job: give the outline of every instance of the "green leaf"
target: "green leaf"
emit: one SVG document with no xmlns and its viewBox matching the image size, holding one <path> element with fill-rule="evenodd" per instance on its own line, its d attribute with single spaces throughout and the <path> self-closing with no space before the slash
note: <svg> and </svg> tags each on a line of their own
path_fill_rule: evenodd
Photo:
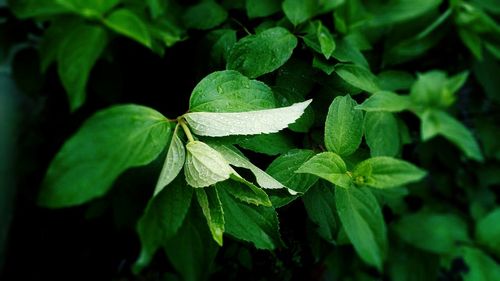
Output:
<svg viewBox="0 0 500 281">
<path fill-rule="evenodd" d="M 335 189 L 335 199 L 337 211 L 344 230 L 359 256 L 368 264 L 374 266 L 381 272 L 383 263 L 386 257 L 388 244 L 386 227 L 381 210 L 376 199 L 368 188 L 345 188 L 339 187 Z"/>
<path fill-rule="evenodd" d="M 500 240 L 497 238 L 500 237 L 500 224 L 498 223 L 500 220 L 500 208 L 496 208 L 488 214 L 483 218 L 477 222 L 476 227 L 475 234 L 477 239 L 479 243 L 486 246 L 493 251 L 500 257 Z"/>
<path fill-rule="evenodd" d="M 67 8 L 61 5 L 57 1 L 51 0 L 8 0 L 8 5 L 10 9 L 15 15 L 17 17 L 21 19 L 25 19 L 33 17 L 41 17 L 52 16 L 60 14 L 69 12 Z"/>
<path fill-rule="evenodd" d="M 235 112 L 248 111 L 273 108 L 277 106 L 271 89 L 265 84 L 255 80 L 251 80 L 236 71 L 227 70 L 214 72 L 210 74 L 200 81 L 193 90 L 190 99 L 190 112 Z"/>
<path fill-rule="evenodd" d="M 317 178 L 308 174 L 300 174 L 294 172 L 300 167 L 309 159 L 314 156 L 314 151 L 303 149 L 294 149 L 278 157 L 270 164 L 266 170 L 267 173 L 287 187 L 299 192 L 306 192 L 317 180 Z"/>
<path fill-rule="evenodd" d="M 463 274 L 463 281 L 481 281 L 500 280 L 500 265 L 493 259 L 487 255 L 482 251 L 478 249 L 470 247 L 462 247 L 462 256 L 469 270 Z"/>
<path fill-rule="evenodd" d="M 336 40 L 336 47 L 332 55 L 332 57 L 343 63 L 350 62 L 360 66 L 368 69 L 369 65 L 363 54 L 361 52 L 354 44 L 349 41 L 347 37 L 345 37 L 339 40 Z"/>
<path fill-rule="evenodd" d="M 361 142 L 363 130 L 363 113 L 354 107 L 358 104 L 349 95 L 336 97 L 329 108 L 325 124 L 325 134 L 324 139 L 326 147 L 329 151 L 335 152 L 341 156 L 348 156 L 357 150 Z"/>
<path fill-rule="evenodd" d="M 380 91 L 371 96 L 362 103 L 354 108 L 359 109 L 366 111 L 379 111 L 394 112 L 398 112 L 412 108 L 412 102 L 410 97 L 396 94 L 396 93 L 385 91 Z"/>
<path fill-rule="evenodd" d="M 229 165 L 228 163 L 220 153 L 201 141 L 190 141 L 186 146 L 187 153 L 184 169 L 186 180 L 189 185 L 196 188 L 206 187 L 222 181 L 227 180 L 234 171 Z"/>
<path fill-rule="evenodd" d="M 380 156 L 378 157 L 374 157 L 363 161 L 356 165 L 353 171 L 353 175 L 356 183 L 366 185 L 377 188 L 389 188 L 398 187 L 403 185 L 421 180 L 426 174 L 426 172 L 406 161 L 384 156 Z"/>
<path fill-rule="evenodd" d="M 252 19 L 252 18 L 265 17 L 269 16 L 281 10 L 281 7 L 280 2 L 282 1 L 276 0 L 247 0 L 245 1 L 246 5 L 246 8 L 248 17 Z"/>
<path fill-rule="evenodd" d="M 174 131 L 168 151 L 154 192 L 154 195 L 156 195 L 166 186 L 175 179 L 180 172 L 184 164 L 186 158 L 184 145 L 178 135 L 178 131 L 179 125 L 177 125 Z"/>
<path fill-rule="evenodd" d="M 75 135 L 68 139 L 52 161 L 45 177 L 39 200 L 40 205 L 54 208 L 78 205 L 105 194 L 111 187 L 116 178 L 123 172 L 129 168 L 145 165 L 156 159 L 164 148 L 171 133 L 171 127 L 166 118 L 156 111 L 146 107 L 135 105 L 121 105 L 102 110 L 94 115 L 85 122 Z"/>
<path fill-rule="evenodd" d="M 465 82 L 468 76 L 468 72 L 463 72 L 452 77 L 448 78 L 445 72 L 439 71 L 432 71 L 417 75 L 419 76 L 417 80 L 412 86 L 410 96 L 415 103 L 427 107 L 446 108 L 455 102 L 455 92 L 459 90 Z"/>
<path fill-rule="evenodd" d="M 213 263 L 219 247 L 212 239 L 203 217 L 196 208 L 191 208 L 183 224 L 176 234 L 165 242 L 164 249 L 171 264 L 179 273 L 184 281 L 192 281 L 207 280 L 210 273 L 212 271 Z"/>
<path fill-rule="evenodd" d="M 477 161 L 483 161 L 483 157 L 479 146 L 476 140 L 470 131 L 462 124 L 445 112 L 438 110 L 428 110 L 421 114 L 420 117 L 422 122 L 421 127 L 422 140 L 425 141 L 437 135 L 441 135 L 459 147 L 464 152 L 466 156 Z"/>
<path fill-rule="evenodd" d="M 390 71 L 385 71 L 378 74 L 377 78 L 380 87 L 386 91 L 408 90 L 415 81 L 414 76 L 408 72 L 400 71 L 394 71 L 388 70 Z"/>
<path fill-rule="evenodd" d="M 335 67 L 335 72 L 343 79 L 348 83 L 360 89 L 369 93 L 375 93 L 381 90 L 378 84 L 377 77 L 373 74 L 367 69 L 361 66 L 354 64 L 337 64 Z"/>
<path fill-rule="evenodd" d="M 439 254 L 451 253 L 456 247 L 458 242 L 466 242 L 470 240 L 467 231 L 467 223 L 455 214 L 435 213 L 423 210 L 417 213 L 404 216 L 400 220 L 393 224 L 394 229 L 401 239 L 415 247 L 427 251 Z"/>
<path fill-rule="evenodd" d="M 228 16 L 227 11 L 221 6 L 214 1 L 208 0 L 195 5 L 188 8 L 183 16 L 183 21 L 186 27 L 195 29 L 199 29 L 204 30 L 213 28 L 219 25 L 225 21 Z"/>
<path fill-rule="evenodd" d="M 228 193 L 241 201 L 249 204 L 253 204 L 258 206 L 261 205 L 270 207 L 272 204 L 267 194 L 261 189 L 251 183 L 240 177 L 235 175 L 232 175 L 230 180 L 218 183 L 216 185 L 219 189 L 222 188 Z"/>
<path fill-rule="evenodd" d="M 398 0 L 400 1 L 388 2 L 382 6 L 377 6 L 377 9 L 374 9 L 374 14 L 370 21 L 370 25 L 374 27 L 380 27 L 400 23 L 406 21 L 412 20 L 416 18 L 421 17 L 427 13 L 437 9 L 440 4 L 441 4 L 442 0 Z"/>
<path fill-rule="evenodd" d="M 283 134 L 283 132 L 277 132 L 279 133 L 264 134 L 256 135 L 251 137 L 245 138 L 240 141 L 238 141 L 238 145 L 243 148 L 256 152 L 274 156 L 280 154 L 287 152 L 295 147 L 292 140 L 289 135 Z"/>
<path fill-rule="evenodd" d="M 140 17 L 136 14 L 130 10 L 122 8 L 114 11 L 104 20 L 105 25 L 111 29 L 116 32 L 132 39 L 140 43 L 149 48 L 152 48 L 152 40 L 151 35 L 148 29 L 147 23 Z"/>
<path fill-rule="evenodd" d="M 396 119 L 392 113 L 386 112 L 368 112 L 365 114 L 364 125 L 365 138 L 372 157 L 379 156 L 396 156 L 399 152 L 401 148 L 399 127 Z"/>
<path fill-rule="evenodd" d="M 335 153 L 331 152 L 324 152 L 316 155 L 300 166 L 296 173 L 306 173 L 310 174 L 315 175 L 328 181 L 336 185 L 346 188 L 351 186 L 351 179 L 347 173 L 347 169 L 345 163 L 340 156 Z"/>
<path fill-rule="evenodd" d="M 68 9 L 85 17 L 92 18 L 98 18 L 110 10 L 120 2 L 119 0 L 54 0 L 58 3 Z"/>
<path fill-rule="evenodd" d="M 217 243 L 218 245 L 222 246 L 223 242 L 224 224 L 224 215 L 223 208 L 220 201 L 217 191 L 216 187 L 208 187 L 204 189 L 196 189 L 196 194 L 197 200 L 201 207 L 203 213 L 206 219 L 211 233 L 213 238 Z"/>
<path fill-rule="evenodd" d="M 254 175 L 258 184 L 263 188 L 272 189 L 281 189 L 286 187 L 275 179 L 259 168 L 253 164 L 245 157 L 234 147 L 226 145 L 219 145 L 212 142 L 211 146 L 216 150 L 224 157 L 227 162 L 234 166 L 242 168 L 249 169 Z"/>
<path fill-rule="evenodd" d="M 211 49 L 211 57 L 214 62 L 224 65 L 226 61 L 230 51 L 233 46 L 237 41 L 236 31 L 232 29 L 219 29 L 211 32 L 207 34 L 207 38 L 213 42 Z"/>
<path fill-rule="evenodd" d="M 105 30 L 97 26 L 81 25 L 74 28 L 65 40 L 64 44 L 60 48 L 58 55 L 58 72 L 62 83 L 68 95 L 71 110 L 73 111 L 80 107 L 85 102 L 85 89 L 90 72 L 106 45 L 108 40 L 107 34 Z"/>
<path fill-rule="evenodd" d="M 338 229 L 335 216 L 336 212 L 335 207 L 334 189 L 323 181 L 319 181 L 306 192 L 302 198 L 304 203 L 304 206 L 310 219 L 318 226 L 317 230 L 319 235 L 328 242 L 334 243 Z"/>
<path fill-rule="evenodd" d="M 253 78 L 258 77 L 264 74 L 272 72 L 284 64 L 291 56 L 293 51 L 297 45 L 297 41 L 296 37 L 283 27 L 273 27 L 255 35 L 250 35 L 243 38 L 236 43 L 229 54 L 227 65 L 227 69 L 236 70 L 240 72 L 244 75 Z"/>
<path fill-rule="evenodd" d="M 285 128 L 299 118 L 303 113 L 306 107 L 310 104 L 312 100 L 302 102 L 286 107 L 271 109 L 260 110 L 241 112 L 223 112 L 219 113 L 209 112 L 191 112 L 183 115 L 190 127 L 193 133 L 202 136 L 208 136 L 217 137 L 233 135 L 250 135 L 266 133 L 272 133 L 277 132 Z"/>
<path fill-rule="evenodd" d="M 168 238 L 173 237 L 181 226 L 190 207 L 193 189 L 188 187 L 182 177 L 177 177 L 172 183 L 156 196 L 151 199 L 144 213 L 138 223 L 137 229 L 141 243 L 141 252 L 139 257 L 134 266 L 134 271 L 138 272 L 150 263 L 155 253 L 165 242 Z"/>
<path fill-rule="evenodd" d="M 285 0 L 282 4 L 283 10 L 286 16 L 292 23 L 292 24 L 297 25 L 302 23 L 313 17 L 317 11 L 317 4 L 313 1 L 291 0 Z"/>
<path fill-rule="evenodd" d="M 317 29 L 317 37 L 320 44 L 321 51 L 327 60 L 328 59 L 329 59 L 333 52 L 334 52 L 336 45 L 332 35 L 328 29 L 327 27 L 323 26 L 320 21 L 320 23 Z"/>
<path fill-rule="evenodd" d="M 263 249 L 272 250 L 282 245 L 282 242 L 280 236 L 277 216 L 275 211 L 272 207 L 254 206 L 239 202 L 234 199 L 223 189 L 218 188 L 219 194 L 224 210 L 225 227 L 226 233 L 240 240 L 251 242 L 258 249 Z"/>
</svg>

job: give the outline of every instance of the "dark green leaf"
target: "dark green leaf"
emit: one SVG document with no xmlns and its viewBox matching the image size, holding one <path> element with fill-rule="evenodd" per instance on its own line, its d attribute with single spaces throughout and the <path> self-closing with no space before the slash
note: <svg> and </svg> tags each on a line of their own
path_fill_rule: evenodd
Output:
<svg viewBox="0 0 500 281">
<path fill-rule="evenodd" d="M 500 240 L 497 238 L 500 237 L 500 223 L 499 225 L 500 217 L 500 207 L 492 211 L 483 218 L 477 222 L 476 227 L 476 239 L 482 244 L 486 246 L 500 256 Z"/>
<path fill-rule="evenodd" d="M 276 0 L 246 0 L 246 8 L 248 17 L 251 18 L 266 17 L 271 15 L 279 11 L 280 11 L 281 7 L 280 2 L 282 1 Z"/>
<path fill-rule="evenodd" d="M 335 72 L 343 79 L 348 83 L 360 89 L 369 93 L 375 93 L 381 90 L 378 84 L 377 77 L 374 75 L 367 69 L 361 66 L 353 64 L 354 65 L 344 64 L 337 64 L 335 67 Z"/>
<path fill-rule="evenodd" d="M 67 9 L 79 14 L 85 17 L 92 18 L 99 18 L 119 3 L 119 0 L 54 0 L 62 6 L 66 7 Z"/>
<path fill-rule="evenodd" d="M 370 149 L 371 156 L 396 156 L 399 152 L 401 147 L 398 123 L 393 114 L 388 112 L 368 112 L 365 114 L 364 125 L 364 129 L 366 142 Z"/>
<path fill-rule="evenodd" d="M 304 206 L 310 219 L 318 226 L 317 230 L 319 235 L 328 242 L 334 243 L 336 235 L 338 230 L 335 215 L 336 213 L 335 206 L 334 187 L 322 181 L 319 181 L 307 191 L 302 198 L 304 203 Z"/>
<path fill-rule="evenodd" d="M 238 142 L 238 145 L 245 149 L 251 150 L 252 151 L 269 155 L 276 155 L 284 153 L 294 148 L 295 147 L 290 136 L 285 134 L 282 131 L 277 133 L 267 134 L 262 134 L 242 139 L 242 140 Z"/>
<path fill-rule="evenodd" d="M 463 281 L 481 281 L 500 280 L 500 265 L 493 259 L 487 255 L 482 251 L 478 249 L 470 247 L 463 247 L 461 253 L 462 251 L 462 256 L 469 270 L 463 274 Z"/>
<path fill-rule="evenodd" d="M 300 149 L 294 149 L 278 157 L 270 164 L 266 170 L 267 173 L 287 187 L 299 192 L 306 192 L 310 186 L 312 186 L 317 180 L 317 178 L 308 174 L 299 174 L 294 172 L 309 159 L 314 156 L 314 152 L 310 150 Z"/>
<path fill-rule="evenodd" d="M 100 111 L 86 121 L 74 136 L 67 140 L 52 162 L 46 174 L 39 199 L 41 205 L 54 208 L 78 205 L 105 194 L 111 187 L 116 178 L 123 172 L 129 168 L 145 165 L 156 159 L 166 145 L 171 133 L 171 127 L 166 118 L 154 110 L 146 107 L 135 105 L 121 105 Z"/>
<path fill-rule="evenodd" d="M 18 18 L 24 19 L 32 17 L 38 17 L 51 16 L 64 13 L 69 13 L 68 9 L 58 3 L 54 0 L 8 0 L 9 7 Z"/>
<path fill-rule="evenodd" d="M 225 21 L 228 15 L 225 9 L 214 1 L 208 0 L 195 5 L 188 8 L 183 17 L 184 24 L 189 28 L 198 29 L 204 30 L 213 28 L 219 25 Z"/>
<path fill-rule="evenodd" d="M 132 39 L 146 46 L 147 47 L 152 48 L 152 42 L 151 35 L 148 29 L 147 25 L 143 19 L 136 14 L 130 10 L 126 9 L 119 9 L 112 12 L 104 21 L 104 22 L 108 27 L 116 32 Z"/>
</svg>

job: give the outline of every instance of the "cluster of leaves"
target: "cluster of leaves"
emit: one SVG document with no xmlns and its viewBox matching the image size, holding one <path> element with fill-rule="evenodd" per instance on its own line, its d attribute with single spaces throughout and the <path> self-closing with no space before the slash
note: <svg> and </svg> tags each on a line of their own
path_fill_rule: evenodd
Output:
<svg viewBox="0 0 500 281">
<path fill-rule="evenodd" d="M 181 280 L 201 280 L 209 277 L 224 239 L 229 238 L 258 249 L 273 251 L 287 246 L 287 238 L 280 235 L 278 212 L 286 213 L 293 204 L 303 206 L 309 220 L 300 227 L 307 230 L 309 250 L 316 263 L 324 266 L 323 278 L 346 280 L 434 280 L 443 275 L 474 281 L 500 280 L 500 210 L 498 198 L 500 148 L 496 141 L 499 117 L 494 111 L 500 102 L 500 84 L 495 75 L 500 73 L 500 5 L 494 0 L 398 0 L 388 1 L 330 0 L 316 1 L 282 0 L 200 1 L 192 4 L 165 0 L 10 0 L 10 9 L 18 18 L 39 21 L 44 29 L 39 46 L 42 73 L 54 62 L 72 112 L 85 104 L 87 82 L 97 61 L 113 54 L 105 51 L 111 39 L 122 36 L 139 43 L 160 57 L 181 41 L 189 42 L 191 34 L 201 33 L 209 53 L 209 72 L 191 91 L 186 113 L 171 120 L 153 108 L 134 104 L 114 105 L 96 112 L 66 141 L 49 166 L 39 196 L 39 205 L 55 209 L 85 204 L 108 193 L 119 176 L 132 167 L 145 166 L 160 158 L 164 161 L 155 189 L 144 189 L 151 197 L 136 227 L 142 248 L 133 269 L 138 275 L 162 249 Z M 258 155 L 274 157 L 265 170 Z M 456 261 L 462 261 L 465 269 L 456 270 Z"/>
</svg>

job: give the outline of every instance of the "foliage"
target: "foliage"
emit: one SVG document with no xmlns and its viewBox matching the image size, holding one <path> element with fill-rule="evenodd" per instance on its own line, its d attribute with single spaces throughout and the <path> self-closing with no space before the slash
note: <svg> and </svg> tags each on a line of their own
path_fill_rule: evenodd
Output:
<svg viewBox="0 0 500 281">
<path fill-rule="evenodd" d="M 4 10 L 9 14 L 0 23 L 5 34 L 9 24 L 29 24 L 24 37 L 2 41 L 2 60 L 12 60 L 13 77 L 29 99 L 38 99 L 48 88 L 59 94 L 46 97 L 45 112 L 58 111 L 66 132 L 47 137 L 57 141 L 57 149 L 47 153 L 51 161 L 35 168 L 44 172 L 43 180 L 36 182 L 37 204 L 46 212 L 57 213 L 79 208 L 91 214 L 98 205 L 138 209 L 124 224 L 136 233 L 132 240 L 141 242 L 126 270 L 146 281 L 151 271 L 160 273 L 165 280 L 241 279 L 248 272 L 266 272 L 259 280 L 456 280 L 488 281 L 500 279 L 500 212 L 498 199 L 500 149 L 498 145 L 500 88 L 496 74 L 500 73 L 500 5 L 493 0 L 404 0 L 382 1 L 343 0 L 303 1 L 290 0 L 186 1 L 164 0 L 10 0 Z M 141 90 L 121 88 L 113 77 L 132 70 L 154 77 L 144 82 L 141 77 L 127 77 L 140 83 L 169 81 L 159 92 L 145 84 Z M 168 58 L 177 63 L 134 69 L 135 54 L 161 61 Z M 31 72 L 15 65 L 21 56 L 12 56 L 22 48 L 35 51 L 35 60 L 24 62 L 36 70 Z M 122 178 L 135 173 L 134 192 L 120 198 L 115 195 L 127 185 Z M 186 87 L 172 74 L 189 68 Z M 32 75 L 39 81 L 30 87 Z M 267 265 L 261 257 L 272 260 Z"/>
</svg>

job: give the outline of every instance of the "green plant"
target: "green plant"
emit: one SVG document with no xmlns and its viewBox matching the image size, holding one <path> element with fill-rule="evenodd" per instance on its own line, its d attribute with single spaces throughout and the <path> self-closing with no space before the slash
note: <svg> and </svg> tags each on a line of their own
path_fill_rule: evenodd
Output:
<svg viewBox="0 0 500 281">
<path fill-rule="evenodd" d="M 50 162 L 39 191 L 38 204 L 48 209 L 73 207 L 109 198 L 110 190 L 121 188 L 118 180 L 127 170 L 143 166 L 157 178 L 156 186 L 143 187 L 140 193 L 148 197 L 147 204 L 138 204 L 141 215 L 128 225 L 136 229 L 142 248 L 132 268 L 135 275 L 143 274 L 161 249 L 174 269 L 162 271 L 182 280 L 202 280 L 221 273 L 222 256 L 238 261 L 233 278 L 244 268 L 251 272 L 256 249 L 270 250 L 278 272 L 261 278 L 290 280 L 298 270 L 304 279 L 313 278 L 312 267 L 322 266 L 321 278 L 336 280 L 454 280 L 500 280 L 498 210 L 498 198 L 500 147 L 496 144 L 500 85 L 494 74 L 500 73 L 500 10 L 494 0 L 405 0 L 383 1 L 339 0 L 309 1 L 285 0 L 199 1 L 71 0 L 9 0 L 9 8 L 19 19 L 39 22 L 36 42 L 41 72 L 48 78 L 55 62 L 71 114 L 92 115 L 68 138 Z M 194 46 L 201 42 L 201 62 L 184 57 L 180 65 L 197 70 L 201 78 L 188 95 L 172 84 L 170 97 L 155 97 L 147 106 L 130 103 L 123 97 L 109 98 L 104 109 L 88 101 L 88 90 L 99 61 L 121 65 L 115 42 L 140 43 L 142 50 L 160 60 L 180 44 Z M 305 235 L 300 238 L 282 237 L 279 215 L 297 218 L 296 225 Z M 301 245 L 288 267 L 274 253 L 292 247 L 294 242 Z M 167 102 L 167 114 L 182 107 L 180 116 L 171 120 L 154 108 L 166 108 L 160 102 Z M 308 257 L 312 257 L 309 265 L 299 265 Z M 177 96 L 188 97 L 187 107 Z M 105 79 L 94 86 L 105 89 Z M 227 237 L 237 250 L 226 246 Z M 192 84 L 199 79 L 188 77 Z"/>
</svg>

